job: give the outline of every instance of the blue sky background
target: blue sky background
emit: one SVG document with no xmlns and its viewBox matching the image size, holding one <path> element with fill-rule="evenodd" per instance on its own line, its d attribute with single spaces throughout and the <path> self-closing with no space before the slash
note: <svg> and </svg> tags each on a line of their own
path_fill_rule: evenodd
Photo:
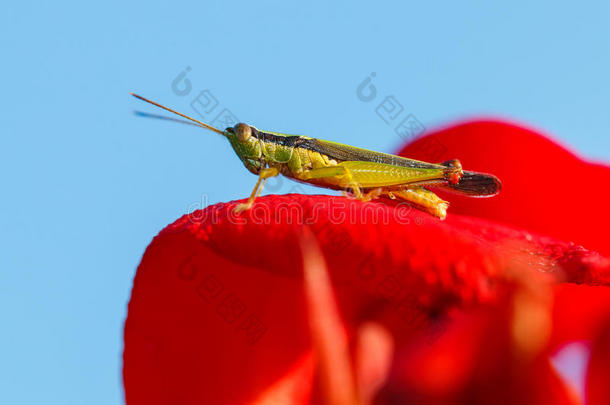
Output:
<svg viewBox="0 0 610 405">
<path fill-rule="evenodd" d="M 97 5 L 86 2 L 8 2 L 0 15 L 1 75 L 0 113 L 2 192 L 0 203 L 0 316 L 3 326 L 0 336 L 0 402 L 10 404 L 122 404 L 121 374 L 122 329 L 134 271 L 147 244 L 159 230 L 186 212 L 204 204 L 241 198 L 250 192 L 255 180 L 234 156 L 224 138 L 187 126 L 133 116 L 133 110 L 155 111 L 127 95 L 132 90 L 194 115 L 190 102 L 207 89 L 219 103 L 206 119 L 211 122 L 224 107 L 244 121 L 265 129 L 315 136 L 383 151 L 394 151 L 402 141 L 375 113 L 375 106 L 387 95 L 392 95 L 427 128 L 470 116 L 487 115 L 510 118 L 543 129 L 588 158 L 610 161 L 608 98 L 610 91 L 610 5 L 583 1 L 569 7 L 552 1 L 462 2 L 232 1 L 128 3 L 110 0 Z M 356 97 L 356 87 L 373 71 L 378 98 L 367 104 Z M 172 91 L 172 80 L 188 66 L 191 93 L 181 96 Z M 292 184 L 271 180 L 269 190 L 280 194 L 291 190 Z"/>
</svg>

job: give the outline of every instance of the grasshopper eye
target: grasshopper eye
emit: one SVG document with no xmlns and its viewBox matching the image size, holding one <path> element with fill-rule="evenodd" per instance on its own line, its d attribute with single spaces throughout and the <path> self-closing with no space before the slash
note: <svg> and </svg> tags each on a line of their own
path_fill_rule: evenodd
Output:
<svg viewBox="0 0 610 405">
<path fill-rule="evenodd" d="M 235 125 L 233 129 L 239 141 L 243 142 L 247 140 L 252 134 L 252 131 L 250 126 L 246 124 L 242 123 L 239 123 Z"/>
</svg>

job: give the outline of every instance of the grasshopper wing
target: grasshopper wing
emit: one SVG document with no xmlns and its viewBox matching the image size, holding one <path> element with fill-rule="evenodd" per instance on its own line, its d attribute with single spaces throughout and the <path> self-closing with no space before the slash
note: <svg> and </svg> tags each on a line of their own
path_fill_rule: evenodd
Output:
<svg viewBox="0 0 610 405">
<path fill-rule="evenodd" d="M 338 161 L 356 161 L 380 163 L 404 167 L 427 169 L 437 169 L 443 167 L 443 165 L 429 163 L 412 159 L 405 158 L 400 156 L 378 152 L 334 142 L 319 139 L 303 137 L 299 145 L 306 148 L 326 155 Z"/>
<path fill-rule="evenodd" d="M 467 171 L 463 171 L 463 175 L 458 184 L 443 183 L 435 184 L 434 187 L 438 187 L 451 192 L 472 197 L 491 197 L 496 195 L 500 192 L 502 185 L 499 179 L 493 175 L 482 173 Z"/>
</svg>

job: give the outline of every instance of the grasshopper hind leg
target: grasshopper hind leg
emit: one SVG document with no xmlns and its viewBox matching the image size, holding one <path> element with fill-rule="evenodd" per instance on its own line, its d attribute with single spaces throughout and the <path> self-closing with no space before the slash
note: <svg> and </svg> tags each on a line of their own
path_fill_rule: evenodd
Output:
<svg viewBox="0 0 610 405">
<path fill-rule="evenodd" d="M 443 200 L 431 191 L 420 185 L 407 185 L 399 186 L 392 184 L 395 180 L 394 167 L 366 162 L 358 162 L 346 161 L 338 165 L 310 170 L 300 174 L 297 178 L 304 181 L 319 179 L 333 179 L 332 184 L 340 186 L 343 190 L 343 195 L 350 195 L 359 200 L 364 202 L 373 200 L 379 197 L 386 197 L 406 201 L 420 208 L 441 219 L 445 219 L 449 203 Z M 412 173 L 408 172 L 404 174 L 403 183 L 427 182 L 432 183 L 447 180 L 451 185 L 453 181 L 458 181 L 461 176 L 461 166 L 458 160 L 444 162 L 443 166 L 453 169 L 449 172 L 438 170 L 424 171 Z"/>
</svg>

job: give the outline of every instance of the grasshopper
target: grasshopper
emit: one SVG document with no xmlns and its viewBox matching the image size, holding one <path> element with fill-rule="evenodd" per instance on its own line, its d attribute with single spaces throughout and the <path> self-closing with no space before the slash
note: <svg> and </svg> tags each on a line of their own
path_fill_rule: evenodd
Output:
<svg viewBox="0 0 610 405">
<path fill-rule="evenodd" d="M 237 155 L 249 171 L 258 176 L 258 180 L 247 202 L 239 204 L 233 209 L 238 213 L 250 209 L 261 192 L 266 180 L 280 174 L 294 180 L 321 187 L 339 190 L 364 202 L 383 197 L 405 201 L 443 220 L 449 204 L 431 191 L 429 187 L 442 189 L 473 197 L 490 197 L 498 194 L 502 183 L 493 175 L 463 170 L 460 161 L 455 159 L 435 164 L 300 135 L 293 135 L 261 130 L 247 124 L 239 123 L 232 127 L 228 127 L 224 131 L 131 92 L 134 97 L 187 119 L 195 125 L 215 132 L 227 138 Z"/>
</svg>

